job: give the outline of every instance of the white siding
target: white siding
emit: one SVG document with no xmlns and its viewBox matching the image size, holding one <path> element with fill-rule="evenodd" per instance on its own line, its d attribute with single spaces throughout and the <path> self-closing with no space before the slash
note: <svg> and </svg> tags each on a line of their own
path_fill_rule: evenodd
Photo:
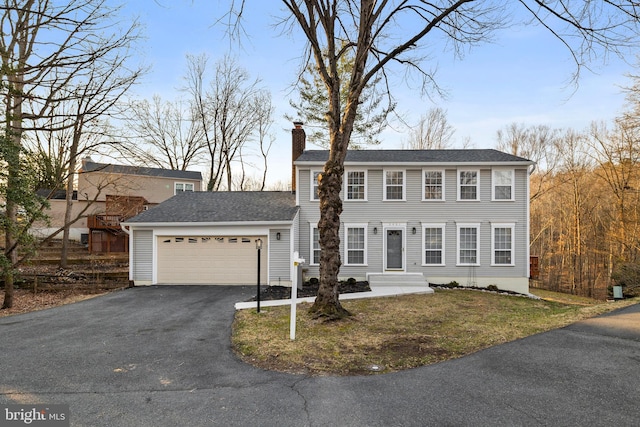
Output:
<svg viewBox="0 0 640 427">
<path fill-rule="evenodd" d="M 526 280 L 528 272 L 528 250 L 529 238 L 527 234 L 528 214 L 528 169 L 522 166 L 515 168 L 514 201 L 492 201 L 492 174 L 490 166 L 468 166 L 480 170 L 480 201 L 457 201 L 457 166 L 440 167 L 445 170 L 445 201 L 423 201 L 422 165 L 406 168 L 406 201 L 383 201 L 383 167 L 371 167 L 367 172 L 367 202 L 343 201 L 340 236 L 344 238 L 344 224 L 367 222 L 367 266 L 345 266 L 343 261 L 339 277 L 365 277 L 366 273 L 383 272 L 384 248 L 383 224 L 403 224 L 406 228 L 406 271 L 411 273 L 422 272 L 428 279 L 435 276 L 439 279 L 476 277 L 479 283 L 496 278 Z M 310 259 L 310 224 L 317 224 L 319 217 L 318 201 L 310 201 L 309 192 L 310 187 L 309 168 L 301 168 L 299 174 L 300 228 L 299 247 L 302 258 Z M 491 266 L 491 222 L 515 223 L 515 266 Z M 480 223 L 479 248 L 480 266 L 472 268 L 456 266 L 457 223 Z M 422 266 L 423 235 L 421 223 L 445 223 L 445 266 Z M 307 276 L 318 276 L 318 266 L 309 266 Z M 344 254 L 343 246 L 340 254 Z"/>
<path fill-rule="evenodd" d="M 133 233 L 132 275 L 132 280 L 137 281 L 152 281 L 153 257 L 153 232 L 150 230 L 134 230 Z"/>
<path fill-rule="evenodd" d="M 291 282 L 290 277 L 291 273 L 290 248 L 290 229 L 271 229 L 269 237 L 270 244 L 269 247 L 269 261 L 270 265 L 269 272 L 269 285 L 275 285 L 290 286 Z M 277 239 L 278 232 L 280 235 L 280 240 Z"/>
</svg>

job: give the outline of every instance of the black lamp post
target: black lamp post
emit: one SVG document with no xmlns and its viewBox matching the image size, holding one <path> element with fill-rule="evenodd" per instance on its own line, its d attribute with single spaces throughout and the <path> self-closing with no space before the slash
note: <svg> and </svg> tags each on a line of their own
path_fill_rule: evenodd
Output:
<svg viewBox="0 0 640 427">
<path fill-rule="evenodd" d="M 256 243 L 257 255 L 257 295 L 256 299 L 257 303 L 257 311 L 259 314 L 260 310 L 260 263 L 262 244 L 262 240 L 258 238 L 255 242 Z"/>
</svg>

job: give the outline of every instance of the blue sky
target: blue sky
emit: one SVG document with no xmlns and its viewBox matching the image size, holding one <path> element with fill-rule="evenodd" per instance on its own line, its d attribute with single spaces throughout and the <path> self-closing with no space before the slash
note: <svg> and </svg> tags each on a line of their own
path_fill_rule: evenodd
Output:
<svg viewBox="0 0 640 427">
<path fill-rule="evenodd" d="M 477 46 L 461 60 L 455 60 L 451 53 L 435 48 L 431 56 L 438 69 L 436 77 L 439 85 L 447 91 L 446 99 L 421 97 L 415 88 L 399 83 L 393 91 L 398 103 L 397 110 L 407 122 L 414 123 L 431 107 L 437 106 L 447 110 L 449 121 L 456 130 L 454 137 L 460 144 L 467 136 L 475 148 L 492 148 L 495 144 L 497 131 L 514 122 L 530 125 L 544 124 L 553 127 L 583 130 L 594 120 L 610 121 L 624 108 L 624 95 L 620 87 L 631 85 L 625 74 L 634 72 L 635 57 L 626 58 L 628 63 L 611 56 L 605 65 L 601 60 L 592 64 L 593 72 L 584 69 L 578 87 L 571 85 L 569 81 L 575 69 L 567 50 L 544 30 L 536 27 L 510 29 L 496 34 L 494 43 Z M 230 2 L 215 0 L 139 0 L 128 3 L 122 13 L 126 16 L 137 16 L 144 27 L 145 40 L 141 40 L 140 57 L 153 69 L 134 90 L 133 96 L 150 98 L 157 93 L 167 100 L 179 97 L 186 66 L 185 54 L 209 54 L 212 63 L 230 50 L 253 77 L 259 77 L 271 92 L 276 107 L 274 129 L 276 140 L 270 159 L 269 182 L 289 180 L 290 144 L 290 125 L 282 115 L 292 112 L 287 101 L 295 94 L 292 90 L 304 45 L 302 37 L 283 36 L 274 25 L 279 16 L 285 16 L 278 1 L 248 0 L 246 28 L 249 38 L 244 39 L 241 47 L 225 38 L 224 27 L 213 24 L 223 13 Z M 407 135 L 407 130 L 397 126 L 384 132 L 382 148 L 400 148 Z"/>
</svg>

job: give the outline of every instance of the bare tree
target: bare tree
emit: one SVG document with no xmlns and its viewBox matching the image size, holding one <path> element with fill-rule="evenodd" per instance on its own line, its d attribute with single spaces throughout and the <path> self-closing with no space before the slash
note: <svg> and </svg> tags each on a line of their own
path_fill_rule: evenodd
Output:
<svg viewBox="0 0 640 427">
<path fill-rule="evenodd" d="M 257 134 L 258 146 L 263 165 L 263 170 L 261 184 L 259 190 L 264 191 L 266 185 L 268 169 L 268 156 L 275 139 L 275 138 L 270 132 L 271 126 L 273 123 L 273 113 L 275 109 L 272 104 L 270 93 L 266 92 L 258 96 L 257 103 L 258 104 L 261 112 L 257 120 L 256 132 Z"/>
<path fill-rule="evenodd" d="M 117 145 L 113 148 L 130 162 L 134 164 L 143 164 L 171 170 L 186 170 L 190 167 L 202 161 L 201 156 L 205 148 L 202 125 L 191 103 L 185 100 L 169 101 L 162 100 L 157 94 L 151 101 L 145 100 L 133 100 L 129 102 L 123 121 L 125 125 L 121 132 L 126 138 L 126 143 Z"/>
<path fill-rule="evenodd" d="M 447 115 L 447 111 L 439 107 L 429 109 L 427 113 L 421 116 L 416 126 L 411 129 L 409 138 L 406 144 L 406 148 L 419 150 L 438 149 L 443 149 L 451 147 L 451 140 L 455 132 L 455 128 L 448 122 Z"/>
<path fill-rule="evenodd" d="M 0 19 L 3 30 L 0 46 L 1 67 L 0 76 L 2 80 L 0 92 L 3 98 L 4 138 L 3 159 L 8 166 L 5 193 L 6 207 L 3 223 L 5 235 L 5 247 L 2 259 L 2 267 L 5 284 L 5 295 L 3 308 L 10 308 L 13 303 L 13 293 L 14 269 L 18 261 L 17 250 L 23 237 L 28 235 L 27 230 L 19 226 L 17 215 L 18 207 L 28 202 L 25 188 L 24 149 L 23 142 L 27 133 L 42 130 L 42 122 L 50 129 L 62 129 L 74 127 L 77 123 L 70 123 L 67 115 L 57 116 L 55 106 L 61 103 L 81 99 L 83 91 L 90 90 L 96 95 L 92 102 L 104 95 L 104 87 L 92 87 L 88 82 L 96 82 L 95 75 L 117 74 L 121 68 L 98 69 L 99 67 L 125 61 L 127 56 L 114 55 L 114 52 L 127 49 L 136 37 L 136 23 L 132 24 L 122 31 L 115 17 L 119 9 L 110 6 L 106 0 L 70 0 L 63 2 L 44 0 L 5 0 L 0 5 Z M 109 78 L 103 80 L 104 85 L 110 84 L 113 80 Z"/>
<path fill-rule="evenodd" d="M 559 168 L 560 174 L 564 175 L 564 184 L 561 188 L 563 209 L 562 216 L 566 223 L 567 233 L 562 240 L 564 244 L 564 254 L 567 258 L 570 284 L 572 293 L 576 293 L 582 283 L 585 251 L 585 222 L 587 217 L 586 208 L 589 198 L 588 194 L 590 186 L 588 184 L 592 166 L 586 150 L 586 135 L 572 131 L 567 131 L 558 142 L 562 163 Z"/>
<path fill-rule="evenodd" d="M 638 134 L 640 130 L 633 121 L 627 122 L 624 115 L 615 125 L 614 129 L 608 129 L 605 125 L 594 123 L 591 128 L 589 143 L 589 153 L 591 157 L 599 166 L 594 172 L 607 184 L 613 203 L 611 209 L 612 217 L 611 222 L 616 228 L 611 230 L 612 238 L 615 244 L 610 247 L 610 260 L 612 269 L 615 261 L 630 262 L 637 262 L 640 257 L 640 241 L 639 234 L 640 230 L 638 201 L 640 189 L 635 187 L 640 180 L 640 145 L 638 141 Z"/>
<path fill-rule="evenodd" d="M 533 254 L 539 255 L 542 286 L 548 289 L 575 293 L 591 297 L 606 298 L 613 279 L 621 284 L 619 275 L 627 270 L 635 271 L 640 261 L 640 156 L 637 95 L 638 85 L 634 84 L 633 92 L 629 92 L 629 107 L 611 124 L 595 121 L 584 135 L 569 131 L 557 135 L 555 165 L 548 171 L 539 195 L 531 200 L 531 246 Z M 629 291 L 635 284 L 633 276 L 626 276 L 625 295 L 634 295 Z M 540 175 L 531 177 L 533 189 Z"/>
<path fill-rule="evenodd" d="M 105 143 L 104 139 L 99 135 L 95 139 L 95 131 L 100 134 L 101 122 L 109 114 L 124 95 L 143 73 L 143 68 L 131 70 L 125 66 L 128 57 L 120 52 L 129 47 L 133 40 L 130 35 L 116 40 L 111 40 L 108 50 L 111 55 L 104 55 L 88 64 L 89 73 L 78 81 L 74 81 L 68 90 L 72 110 L 67 119 L 69 126 L 72 131 L 72 140 L 68 149 L 69 155 L 68 169 L 70 178 L 66 183 L 66 205 L 60 267 L 67 268 L 67 259 L 72 212 L 74 185 L 74 177 L 79 157 Z"/>
<path fill-rule="evenodd" d="M 209 155 L 209 177 L 206 189 L 210 191 L 225 189 L 230 191 L 244 180 L 240 179 L 234 186 L 234 164 L 238 163 L 242 165 L 246 158 L 247 145 L 256 137 L 256 130 L 272 120 L 272 106 L 267 91 L 261 87 L 259 79 L 251 79 L 247 71 L 238 65 L 232 57 L 226 56 L 216 63 L 214 75 L 209 88 L 205 87 L 208 58 L 204 55 L 198 56 L 188 55 L 187 92 L 189 93 L 193 108 L 202 130 L 205 147 Z M 261 120 L 267 121 L 259 126 Z"/>
<path fill-rule="evenodd" d="M 560 130 L 551 128 L 545 125 L 538 125 L 526 127 L 522 124 L 513 123 L 502 129 L 497 131 L 497 141 L 496 148 L 501 151 L 507 152 L 514 155 L 526 158 L 535 162 L 535 176 L 530 196 L 530 200 L 534 200 L 542 195 L 542 192 L 549 189 L 546 184 L 553 174 L 554 169 L 559 161 L 561 143 L 559 143 L 561 136 Z"/>
<path fill-rule="evenodd" d="M 576 63 L 576 75 L 584 64 L 600 48 L 615 52 L 620 47 L 629 45 L 637 29 L 638 17 L 635 2 L 627 1 L 614 2 L 586 1 L 573 3 L 561 2 L 529 2 L 524 0 L 514 3 L 487 2 L 466 0 L 427 2 L 410 0 L 399 2 L 367 0 L 322 1 L 316 0 L 282 0 L 289 14 L 283 21 L 291 30 L 300 30 L 308 42 L 305 58 L 314 62 L 316 72 L 326 87 L 327 97 L 326 119 L 330 138 L 329 158 L 325 164 L 319 183 L 320 211 L 319 231 L 321 252 L 320 269 L 320 289 L 311 310 L 314 315 L 338 318 L 349 314 L 340 304 L 338 298 L 338 275 L 341 263 L 339 234 L 342 203 L 340 197 L 344 168 L 344 162 L 361 99 L 368 83 L 381 73 L 386 76 L 385 71 L 392 71 L 395 65 L 411 70 L 422 76 L 424 90 L 434 88 L 435 75 L 426 68 L 427 60 L 423 48 L 444 39 L 454 53 L 461 54 L 470 46 L 486 40 L 496 30 L 513 24 L 508 16 L 517 7 L 523 7 L 530 19 L 546 28 L 566 46 Z M 350 51 L 354 51 L 354 63 L 347 78 L 340 78 L 339 60 Z M 241 18 L 244 1 L 232 2 L 230 19 Z M 232 30 L 239 34 L 242 30 L 241 25 L 232 23 Z"/>
</svg>

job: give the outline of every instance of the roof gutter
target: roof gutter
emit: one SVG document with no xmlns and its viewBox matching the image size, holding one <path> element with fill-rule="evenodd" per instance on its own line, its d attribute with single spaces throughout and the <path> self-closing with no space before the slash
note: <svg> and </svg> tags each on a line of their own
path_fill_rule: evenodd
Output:
<svg viewBox="0 0 640 427">
<path fill-rule="evenodd" d="M 196 227 L 227 226 L 275 226 L 284 225 L 288 226 L 293 225 L 294 220 L 288 220 L 286 221 L 254 221 L 250 222 L 246 221 L 241 222 L 235 221 L 237 222 L 137 222 L 121 223 L 121 227 L 177 227 L 175 226 L 183 227 L 187 226 Z"/>
<path fill-rule="evenodd" d="M 478 162 L 474 161 L 462 162 L 409 162 L 401 161 L 395 162 L 391 161 L 387 162 L 373 161 L 369 162 L 363 161 L 356 162 L 352 161 L 345 161 L 344 166 L 378 166 L 387 167 L 392 165 L 405 166 L 430 167 L 451 166 L 459 167 L 464 166 L 528 166 L 536 164 L 532 161 L 508 161 L 500 162 L 492 161 Z M 323 161 L 296 161 L 293 165 L 300 166 L 322 166 L 326 163 Z"/>
</svg>

